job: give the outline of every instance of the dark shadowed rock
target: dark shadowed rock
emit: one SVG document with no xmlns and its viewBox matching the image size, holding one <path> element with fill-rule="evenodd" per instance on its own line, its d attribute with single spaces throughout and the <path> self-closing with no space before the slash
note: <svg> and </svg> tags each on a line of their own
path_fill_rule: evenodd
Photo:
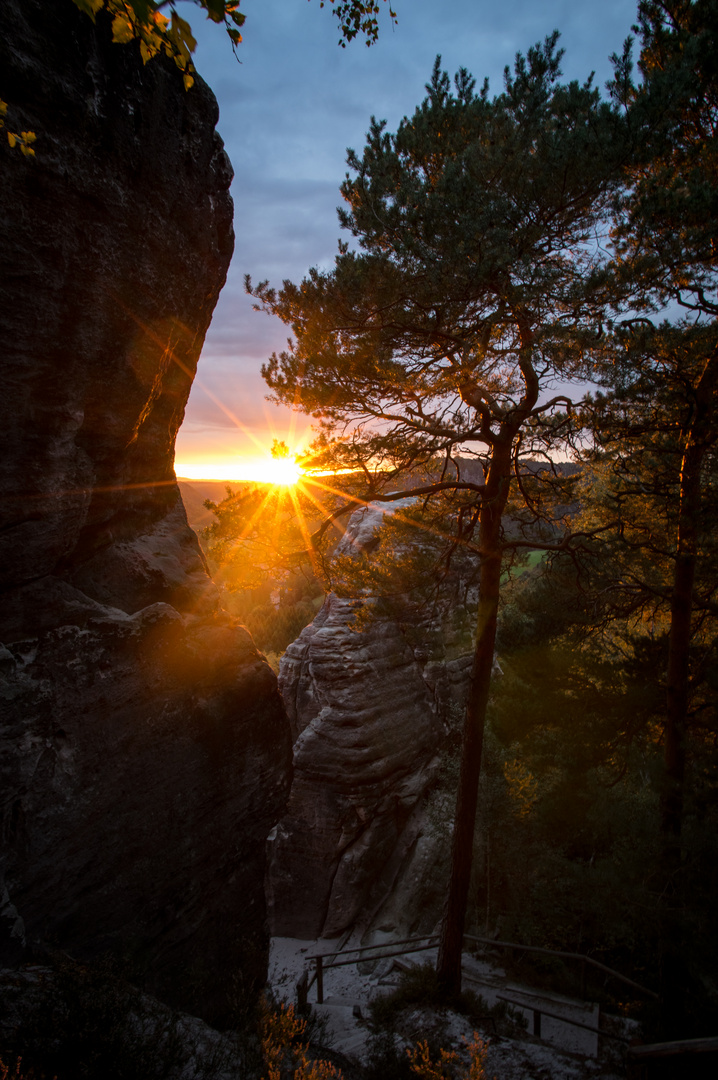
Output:
<svg viewBox="0 0 718 1080">
<path fill-rule="evenodd" d="M 308 938 L 336 936 L 357 923 L 368 929 L 381 911 L 388 912 L 389 897 L 404 880 L 410 886 L 398 918 L 391 914 L 392 925 L 413 929 L 425 916 L 435 919 L 436 913 L 421 910 L 427 895 L 410 884 L 432 848 L 423 814 L 424 801 L 436 773 L 450 710 L 463 702 L 471 656 L 471 613 L 477 594 L 459 570 L 446 580 L 438 602 L 424 607 L 407 599 L 392 612 L 376 606 L 376 597 L 328 595 L 319 614 L 285 653 L 280 666 L 280 685 L 294 736 L 294 777 L 288 808 L 272 840 L 268 883 L 273 934 Z M 374 505 L 354 513 L 336 555 L 371 553 L 381 542 L 383 516 L 392 509 Z M 356 618 L 364 607 L 373 608 L 374 616 L 359 627 Z"/>
<path fill-rule="evenodd" d="M 108 19 L 98 16 L 97 27 L 68 0 L 5 0 L 0 7 L 0 97 L 9 104 L 8 126 L 38 133 L 34 160 L 0 145 L 0 346 L 2 353 L 0 492 L 0 794 L 1 802 L 0 925 L 5 957 L 19 957 L 23 941 L 54 944 L 84 958 L 106 949 L 126 951 L 147 968 L 147 983 L 171 1001 L 215 1019 L 226 1019 L 234 998 L 262 983 L 265 971 L 264 841 L 284 805 L 289 777 L 290 737 L 274 677 L 244 629 L 220 610 L 195 535 L 189 529 L 173 473 L 174 446 L 205 334 L 233 252 L 231 168 L 215 129 L 216 100 L 201 80 L 186 94 L 178 68 L 164 57 L 143 65 L 135 46 L 112 45 Z"/>
</svg>

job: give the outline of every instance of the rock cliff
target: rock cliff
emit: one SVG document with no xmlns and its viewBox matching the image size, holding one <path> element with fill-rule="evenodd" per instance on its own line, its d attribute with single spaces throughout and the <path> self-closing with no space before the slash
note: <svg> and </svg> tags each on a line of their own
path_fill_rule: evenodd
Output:
<svg viewBox="0 0 718 1080">
<path fill-rule="evenodd" d="M 458 568 L 443 584 L 438 601 L 425 605 L 405 595 L 388 610 L 369 594 L 346 596 L 329 593 L 319 614 L 287 650 L 280 666 L 280 686 L 290 719 L 294 741 L 294 778 L 286 815 L 281 820 L 272 839 L 268 890 L 273 933 L 307 938 L 334 937 L 353 926 L 412 930 L 435 916 L 440 895 L 427 906 L 427 892 L 418 886 L 434 887 L 426 874 L 426 861 L 436 857 L 425 821 L 425 798 L 435 776 L 451 708 L 463 703 L 470 663 L 472 615 L 478 594 Z M 382 541 L 383 517 L 393 509 L 374 505 L 355 512 L 337 549 L 338 557 L 368 558 Z M 356 618 L 368 607 L 373 615 L 360 626 Z M 402 903 L 394 902 L 399 889 Z"/>
<path fill-rule="evenodd" d="M 112 45 L 109 22 L 100 14 L 96 26 L 68 0 L 5 0 L 0 8 L 0 97 L 9 104 L 11 127 L 37 132 L 35 159 L 0 145 L 0 339 L 3 356 L 0 477 L 0 908 L 3 958 L 18 959 L 24 943 L 52 944 L 84 958 L 105 950 L 122 951 L 147 971 L 146 985 L 175 1004 L 214 1020 L 227 1019 L 235 999 L 264 981 L 267 938 L 263 886 L 265 836 L 285 804 L 290 772 L 290 735 L 274 677 L 244 629 L 220 610 L 195 536 L 189 528 L 173 472 L 174 445 L 204 337 L 233 252 L 231 168 L 215 129 L 216 100 L 201 79 L 186 93 L 178 69 L 162 56 L 143 66 L 136 47 Z"/>
</svg>

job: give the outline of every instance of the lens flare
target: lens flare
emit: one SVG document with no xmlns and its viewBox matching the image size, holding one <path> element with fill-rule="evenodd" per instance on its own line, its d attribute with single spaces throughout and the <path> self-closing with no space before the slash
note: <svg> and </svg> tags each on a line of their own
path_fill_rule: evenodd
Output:
<svg viewBox="0 0 718 1080">
<path fill-rule="evenodd" d="M 207 480 L 287 486 L 294 486 L 303 475 L 301 468 L 292 457 L 272 457 L 268 454 L 264 456 L 238 458 L 233 460 L 195 462 L 175 461 L 175 470 L 178 477 L 189 480 Z"/>
</svg>

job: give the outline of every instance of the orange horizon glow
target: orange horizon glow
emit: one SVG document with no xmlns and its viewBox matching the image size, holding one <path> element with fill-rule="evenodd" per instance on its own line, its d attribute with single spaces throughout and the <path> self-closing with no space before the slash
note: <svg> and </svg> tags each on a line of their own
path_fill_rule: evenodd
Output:
<svg viewBox="0 0 718 1080">
<path fill-rule="evenodd" d="M 320 576 L 321 572 L 317 555 L 311 540 L 309 524 L 299 500 L 300 494 L 315 507 L 321 518 L 329 512 L 322 502 L 323 493 L 344 498 L 358 509 L 371 506 L 371 502 L 335 487 L 330 481 L 339 474 L 355 471 L 350 469 L 334 471 L 304 471 L 298 462 L 303 456 L 298 450 L 286 457 L 273 457 L 265 448 L 263 456 L 210 459 L 200 462 L 175 461 L 175 472 L 178 480 L 202 482 L 251 483 L 266 485 L 267 490 L 261 502 L 237 539 L 241 543 L 264 513 L 273 506 L 277 521 L 280 507 L 287 499 L 293 504 L 298 526 L 306 545 L 306 550 L 315 573 Z M 400 504 L 406 496 L 401 495 L 396 503 L 384 503 L 385 510 L 412 527 L 443 540 L 477 551 L 471 543 L 441 528 L 409 517 Z M 344 535 L 346 528 L 338 516 L 332 524 Z M 281 490 L 273 494 L 272 488 Z"/>
<path fill-rule="evenodd" d="M 213 482 L 257 483 L 284 486 L 294 486 L 304 474 L 294 457 L 276 457 L 266 454 L 262 456 L 240 457 L 228 460 L 193 462 L 175 461 L 175 473 L 179 479 Z"/>
</svg>

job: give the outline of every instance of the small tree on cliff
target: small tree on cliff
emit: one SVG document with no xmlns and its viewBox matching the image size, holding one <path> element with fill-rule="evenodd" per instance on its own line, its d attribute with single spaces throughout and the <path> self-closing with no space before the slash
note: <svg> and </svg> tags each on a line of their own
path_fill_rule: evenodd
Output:
<svg viewBox="0 0 718 1080">
<path fill-rule="evenodd" d="M 464 482 L 459 466 L 415 490 L 431 498 L 455 491 L 459 541 L 480 554 L 480 600 L 472 676 L 464 726 L 450 878 L 438 964 L 440 981 L 449 992 L 460 985 L 460 958 L 469 882 L 484 723 L 492 668 L 503 554 L 510 546 L 540 546 L 541 537 L 507 539 L 502 521 L 513 486 L 533 522 L 547 521 L 540 489 L 552 472 L 549 455 L 572 435 L 572 402 L 562 388 L 587 376 L 600 317 L 587 284 L 598 260 L 595 232 L 607 214 L 609 195 L 625 145 L 625 122 L 616 108 L 602 101 L 590 82 L 561 84 L 556 32 L 505 71 L 505 92 L 490 99 L 486 82 L 479 94 L 465 69 L 458 71 L 453 89 L 437 58 L 425 101 L 391 136 L 373 119 L 363 157 L 348 153 L 352 172 L 341 189 L 350 209 L 340 211 L 340 221 L 360 243 L 358 253 L 342 244 L 332 272 L 313 270 L 299 286 L 286 281 L 279 293 L 265 283 L 247 287 L 266 309 L 291 326 L 295 338 L 285 353 L 273 356 L 262 371 L 277 400 L 311 412 L 322 423 L 316 458 L 327 468 L 356 470 L 368 479 L 363 498 L 393 499 L 397 474 L 480 447 L 484 483 Z M 522 459 L 543 454 L 549 466 L 540 475 L 522 468 Z M 547 548 L 569 542 L 553 537 Z"/>
</svg>

